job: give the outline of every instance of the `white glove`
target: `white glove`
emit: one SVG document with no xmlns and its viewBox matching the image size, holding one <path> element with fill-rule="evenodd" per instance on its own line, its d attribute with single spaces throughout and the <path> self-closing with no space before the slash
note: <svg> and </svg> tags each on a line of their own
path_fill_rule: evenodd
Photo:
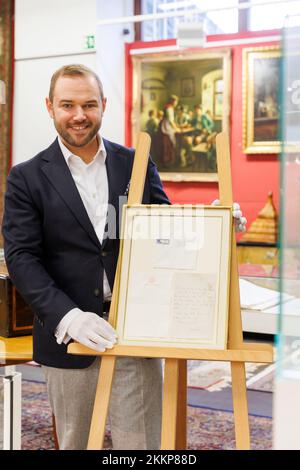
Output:
<svg viewBox="0 0 300 470">
<path fill-rule="evenodd" d="M 117 341 L 117 334 L 113 327 L 106 321 L 94 313 L 90 312 L 81 312 L 72 320 L 68 328 L 67 333 L 70 337 L 82 344 L 99 352 L 103 352 L 107 349 L 111 349 Z"/>
<path fill-rule="evenodd" d="M 240 209 L 240 205 L 237 203 L 233 203 L 233 212 L 232 212 L 234 219 L 235 227 L 235 231 L 238 232 L 245 232 L 246 230 L 247 218 L 243 217 L 242 212 Z M 220 201 L 221 200 L 217 199 L 211 203 L 211 205 L 216 206 L 220 205 Z"/>
</svg>

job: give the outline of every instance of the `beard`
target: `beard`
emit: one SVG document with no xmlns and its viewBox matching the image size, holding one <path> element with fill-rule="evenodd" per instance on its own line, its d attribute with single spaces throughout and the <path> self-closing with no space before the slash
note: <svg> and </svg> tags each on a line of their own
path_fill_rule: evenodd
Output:
<svg viewBox="0 0 300 470">
<path fill-rule="evenodd" d="M 89 130 L 88 133 L 82 136 L 78 135 L 73 137 L 68 130 L 68 128 L 72 128 L 72 126 L 61 126 L 54 117 L 54 124 L 56 129 L 58 133 L 65 142 L 71 146 L 74 147 L 80 148 L 85 146 L 92 142 L 99 130 L 101 126 L 101 119 L 94 124 L 90 122 L 84 123 L 84 125 L 87 125 Z"/>
</svg>

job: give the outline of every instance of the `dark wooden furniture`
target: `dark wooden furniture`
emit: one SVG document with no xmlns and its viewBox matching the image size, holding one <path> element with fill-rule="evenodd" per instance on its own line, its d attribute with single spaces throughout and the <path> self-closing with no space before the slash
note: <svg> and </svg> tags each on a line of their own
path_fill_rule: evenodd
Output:
<svg viewBox="0 0 300 470">
<path fill-rule="evenodd" d="M 4 337 L 12 337 L 28 335 L 32 334 L 33 317 L 34 315 L 32 310 L 18 292 L 10 280 L 5 263 L 0 263 L 0 335 Z"/>
</svg>

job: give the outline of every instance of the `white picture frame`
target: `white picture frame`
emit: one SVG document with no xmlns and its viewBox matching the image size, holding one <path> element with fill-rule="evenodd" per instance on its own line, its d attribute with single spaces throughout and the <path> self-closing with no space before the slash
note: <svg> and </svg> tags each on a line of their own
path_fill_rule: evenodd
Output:
<svg viewBox="0 0 300 470">
<path fill-rule="evenodd" d="M 198 206 L 167 206 L 136 205 L 123 207 L 121 246 L 120 252 L 121 260 L 120 284 L 118 289 L 116 326 L 119 345 L 211 349 L 226 349 L 228 320 L 232 223 L 232 214 L 231 207 Z"/>
</svg>

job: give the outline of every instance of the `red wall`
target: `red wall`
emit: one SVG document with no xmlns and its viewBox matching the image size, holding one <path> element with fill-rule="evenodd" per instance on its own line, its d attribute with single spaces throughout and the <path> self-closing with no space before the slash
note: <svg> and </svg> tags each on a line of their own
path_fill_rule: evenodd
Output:
<svg viewBox="0 0 300 470">
<path fill-rule="evenodd" d="M 232 175 L 234 200 L 240 203 L 243 213 L 247 218 L 249 226 L 265 203 L 269 191 L 273 192 L 275 205 L 278 211 L 279 203 L 279 159 L 277 155 L 266 154 L 247 155 L 242 152 L 242 53 L 243 47 L 249 47 L 278 44 L 278 41 L 267 42 L 263 41 L 237 45 L 221 46 L 222 50 L 226 46 L 232 50 L 232 61 L 231 116 L 230 120 L 231 140 Z M 169 197 L 173 203 L 209 203 L 218 197 L 218 183 L 194 182 L 182 182 L 178 183 L 164 182 L 164 187 Z M 172 45 L 176 44 L 175 40 L 153 42 L 137 42 L 126 45 L 126 107 L 125 111 L 126 121 L 126 133 L 125 137 L 126 145 L 131 145 L 131 120 L 132 98 L 132 64 L 130 54 L 131 49 Z M 252 32 L 208 37 L 209 42 L 247 38 L 257 38 L 278 35 L 279 31 Z"/>
</svg>

